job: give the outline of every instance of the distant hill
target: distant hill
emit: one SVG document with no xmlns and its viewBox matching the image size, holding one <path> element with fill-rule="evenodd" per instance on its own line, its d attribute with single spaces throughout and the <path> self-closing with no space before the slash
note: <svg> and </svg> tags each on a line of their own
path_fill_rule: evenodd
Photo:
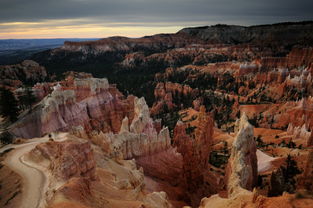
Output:
<svg viewBox="0 0 313 208">
<path fill-rule="evenodd" d="M 98 39 L 83 39 L 72 38 L 68 39 L 6 39 L 0 40 L 0 65 L 10 64 L 14 64 L 19 62 L 30 57 L 35 53 L 41 52 L 42 51 L 59 47 L 63 45 L 65 41 L 74 41 L 78 42 L 83 41 L 96 40 Z"/>
<path fill-rule="evenodd" d="M 231 25 L 219 24 L 211 26 L 185 28 L 179 31 L 178 34 L 187 34 L 193 37 L 202 39 L 210 43 L 233 44 L 252 44 L 260 46 L 269 45 L 312 45 L 313 41 L 312 30 L 313 32 L 313 21 L 305 21 L 301 22 L 288 22 L 272 24 L 264 25 L 257 25 L 248 27 L 244 26 Z"/>
</svg>

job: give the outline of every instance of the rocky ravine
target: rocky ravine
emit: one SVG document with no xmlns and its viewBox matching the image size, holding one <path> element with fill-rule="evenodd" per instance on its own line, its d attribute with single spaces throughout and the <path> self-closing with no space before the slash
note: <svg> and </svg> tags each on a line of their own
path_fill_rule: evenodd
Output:
<svg viewBox="0 0 313 208">
<path fill-rule="evenodd" d="M 66 78 L 58 82 L 38 83 L 33 88 L 39 102 L 30 110 L 21 114 L 18 121 L 10 126 L 10 132 L 18 138 L 49 137 L 53 131 L 67 131 L 73 136 L 64 142 L 50 141 L 39 145 L 24 157 L 46 172 L 50 178 L 49 187 L 43 200 L 51 207 L 104 207 L 165 207 L 190 205 L 194 207 L 239 207 L 243 206 L 258 207 L 284 206 L 307 207 L 312 197 L 300 189 L 312 189 L 311 170 L 312 154 L 310 150 L 312 143 L 312 86 L 313 54 L 311 37 L 306 37 L 312 26 L 311 22 L 250 27 L 241 27 L 220 25 L 209 27 L 185 29 L 177 34 L 153 36 L 135 39 L 116 37 L 96 41 L 80 43 L 67 42 L 62 48 L 54 49 L 38 55 L 41 63 L 49 62 L 56 68 L 46 65 L 49 73 L 62 72 L 79 64 L 78 70 L 91 69 L 99 77 L 110 71 L 108 77 L 116 82 L 119 90 L 105 79 L 92 78 L 90 74 L 68 73 Z M 274 172 L 278 181 L 289 183 L 286 187 L 277 183 L 281 192 L 279 197 L 267 197 L 275 183 L 271 179 Z M 125 97 L 121 92 L 128 95 L 129 91 L 145 98 L 138 98 L 132 95 Z M 288 178 L 283 174 L 288 162 L 288 169 Z M 245 113 L 240 122 L 235 120 Z M 283 194 L 284 190 L 296 194 Z M 153 107 L 148 108 L 146 101 Z M 299 173 L 292 168 L 299 168 Z"/>
</svg>

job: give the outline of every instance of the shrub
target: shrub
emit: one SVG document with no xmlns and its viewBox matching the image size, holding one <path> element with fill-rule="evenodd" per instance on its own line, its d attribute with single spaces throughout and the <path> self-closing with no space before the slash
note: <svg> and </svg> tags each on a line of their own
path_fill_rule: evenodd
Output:
<svg viewBox="0 0 313 208">
<path fill-rule="evenodd" d="M 6 131 L 0 134 L 0 141 L 4 144 L 8 144 L 12 143 L 13 139 L 13 136 L 7 131 Z"/>
</svg>

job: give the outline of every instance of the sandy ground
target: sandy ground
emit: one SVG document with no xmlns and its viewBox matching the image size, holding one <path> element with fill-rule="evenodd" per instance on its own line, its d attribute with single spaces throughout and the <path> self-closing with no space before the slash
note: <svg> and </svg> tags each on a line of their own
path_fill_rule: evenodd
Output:
<svg viewBox="0 0 313 208">
<path fill-rule="evenodd" d="M 20 208 L 31 208 L 44 207 L 46 203 L 44 199 L 45 199 L 45 195 L 48 184 L 48 178 L 45 172 L 41 170 L 34 164 L 30 161 L 27 161 L 23 156 L 32 150 L 36 145 L 49 141 L 49 137 L 48 136 L 41 138 L 31 139 L 26 143 L 17 145 L 11 144 L 4 147 L 0 149 L 0 153 L 10 148 L 14 148 L 14 150 L 10 152 L 4 161 L 4 164 L 22 177 L 23 181 L 23 188 L 22 195 L 21 204 Z M 60 133 L 62 134 L 55 135 L 53 139 L 56 141 L 62 141 L 67 139 L 65 133 Z"/>
</svg>

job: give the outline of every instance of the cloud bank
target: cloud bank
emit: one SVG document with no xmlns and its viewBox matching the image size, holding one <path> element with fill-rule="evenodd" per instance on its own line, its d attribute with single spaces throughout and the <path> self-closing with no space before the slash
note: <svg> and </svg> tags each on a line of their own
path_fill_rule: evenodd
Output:
<svg viewBox="0 0 313 208">
<path fill-rule="evenodd" d="M 161 32 L 174 32 L 180 28 L 188 26 L 193 26 L 208 25 L 220 23 L 227 24 L 248 25 L 263 24 L 287 21 L 313 20 L 313 0 L 203 0 L 93 0 L 0 0 L 0 38 L 20 36 L 31 36 L 31 30 L 35 36 L 37 34 L 45 36 L 62 35 L 73 37 L 85 36 L 102 37 L 121 33 L 126 31 L 125 35 L 132 36 L 137 36 L 156 33 L 159 29 Z M 126 33 L 132 27 L 133 32 Z M 91 31 L 88 33 L 88 27 Z"/>
</svg>

